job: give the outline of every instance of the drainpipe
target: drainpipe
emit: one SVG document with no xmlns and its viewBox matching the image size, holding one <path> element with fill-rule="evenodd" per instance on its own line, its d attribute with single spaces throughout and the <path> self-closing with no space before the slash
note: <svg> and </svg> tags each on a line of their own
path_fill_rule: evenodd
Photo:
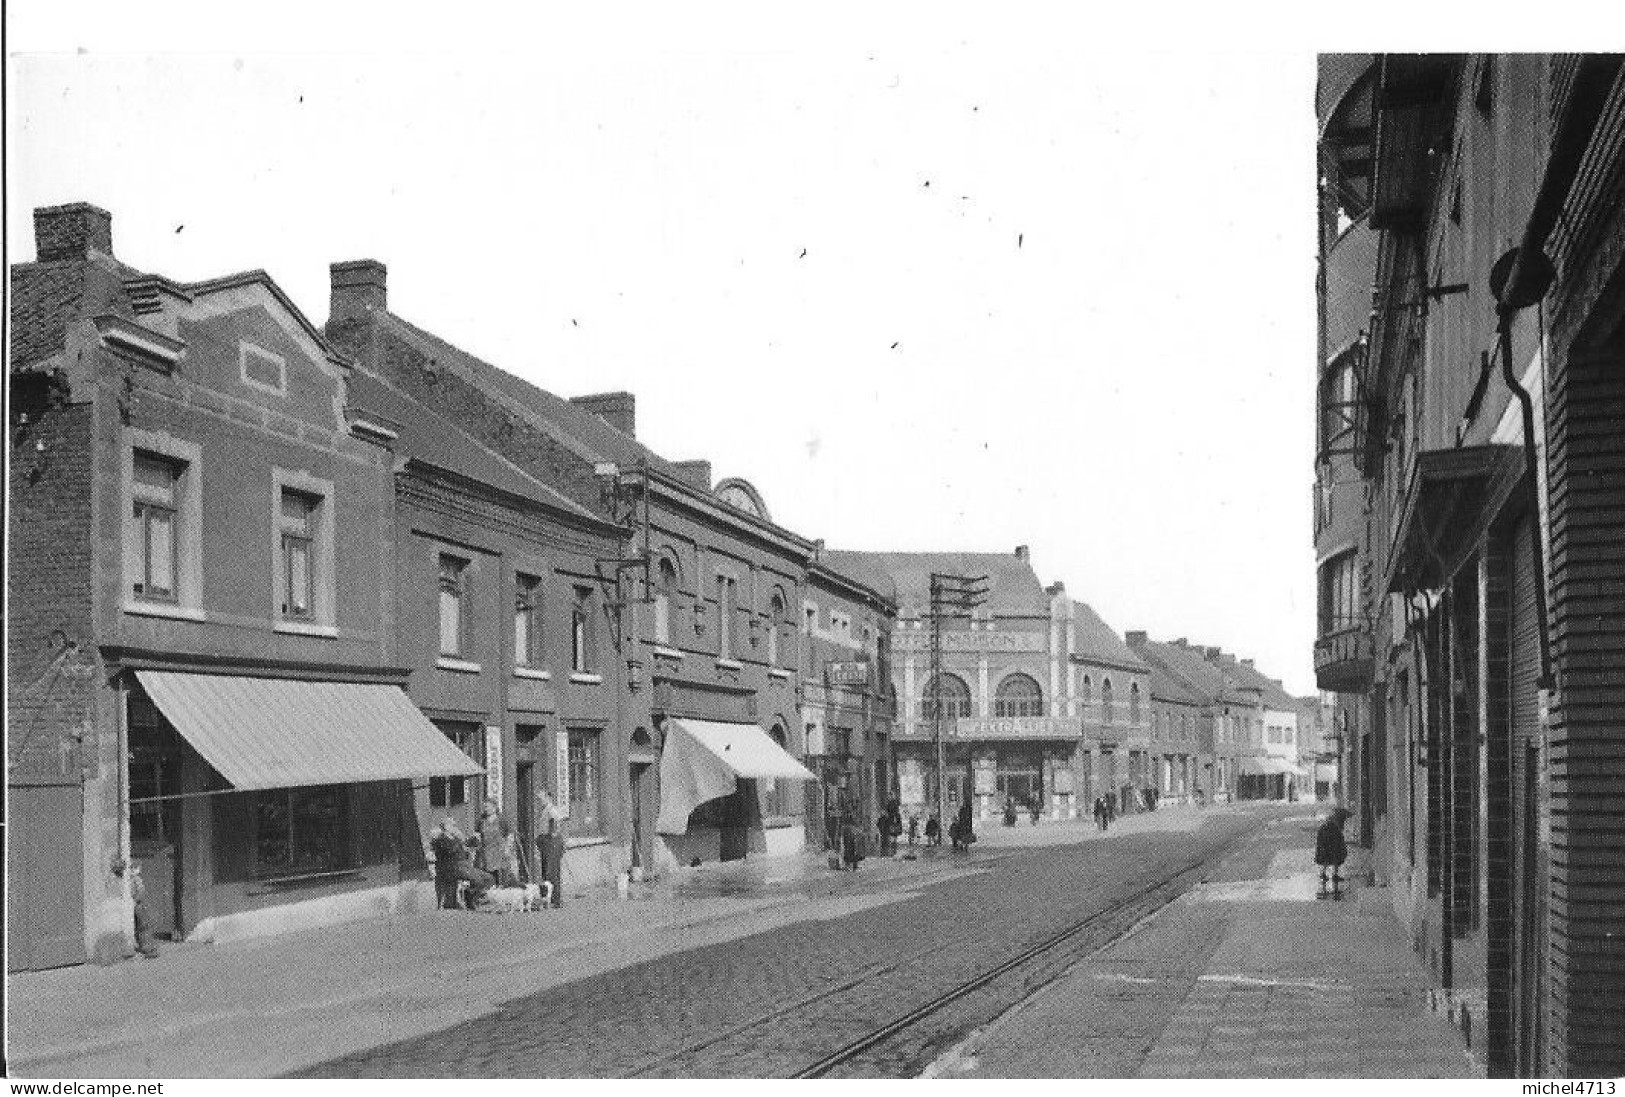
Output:
<svg viewBox="0 0 1625 1097">
<path fill-rule="evenodd" d="M 1544 551 L 1540 523 L 1532 397 L 1516 377 L 1512 363 L 1512 328 L 1517 312 L 1544 299 L 1554 278 L 1554 269 L 1543 248 L 1572 188 L 1578 170 L 1625 57 L 1601 54 L 1585 56 L 1580 62 L 1566 109 L 1554 135 L 1545 175 L 1520 244 L 1497 260 L 1490 274 L 1490 287 L 1497 300 L 1499 346 L 1503 378 L 1521 404 L 1531 523 L 1530 551 L 1535 571 L 1542 672 L 1539 687 L 1548 692 L 1556 688 L 1551 662 Z"/>
</svg>

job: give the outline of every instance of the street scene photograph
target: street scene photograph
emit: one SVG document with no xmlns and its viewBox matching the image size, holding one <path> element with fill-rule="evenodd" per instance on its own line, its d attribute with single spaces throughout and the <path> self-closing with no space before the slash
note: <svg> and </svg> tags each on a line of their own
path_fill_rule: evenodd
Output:
<svg viewBox="0 0 1625 1097">
<path fill-rule="evenodd" d="M 262 1091 L 571 1081 L 1145 1079 L 1157 1090 L 1229 1080 L 1382 1079 L 1608 1097 L 1625 1071 L 1625 61 L 1623 27 L 1552 19 L 1563 36 L 1493 39 L 1384 1 L 1353 26 L 1259 3 L 1260 31 L 1228 9 L 1161 7 L 1103 18 L 1064 9 L 661 7 L 288 5 L 242 14 L 190 3 L 46 5 L 5 11 L 6 493 L 5 1069 L 12 1094 L 186 1094 L 234 1078 Z"/>
</svg>

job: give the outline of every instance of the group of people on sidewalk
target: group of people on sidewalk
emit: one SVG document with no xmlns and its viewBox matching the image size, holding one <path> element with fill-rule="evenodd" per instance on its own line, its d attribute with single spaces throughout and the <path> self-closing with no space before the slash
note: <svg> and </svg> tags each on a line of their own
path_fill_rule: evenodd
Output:
<svg viewBox="0 0 1625 1097">
<path fill-rule="evenodd" d="M 552 906 L 563 906 L 562 868 L 565 849 L 564 837 L 558 832 L 557 818 L 549 813 L 546 832 L 535 837 L 539 866 L 533 871 L 529 856 L 511 822 L 501 814 L 495 800 L 485 800 L 473 834 L 465 836 L 451 816 L 444 817 L 429 837 L 429 851 L 433 864 L 437 904 L 442 909 L 458 909 L 460 885 L 466 885 L 461 905 L 474 910 L 487 891 L 494 887 L 519 887 L 542 880 L 550 884 Z"/>
</svg>

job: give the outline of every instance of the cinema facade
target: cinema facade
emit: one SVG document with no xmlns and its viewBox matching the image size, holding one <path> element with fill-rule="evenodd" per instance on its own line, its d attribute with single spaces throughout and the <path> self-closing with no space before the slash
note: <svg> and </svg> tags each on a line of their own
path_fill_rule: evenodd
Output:
<svg viewBox="0 0 1625 1097">
<path fill-rule="evenodd" d="M 1033 569 L 1025 545 L 1012 553 L 831 553 L 831 558 L 849 570 L 867 573 L 874 584 L 893 583 L 899 608 L 892 671 L 898 714 L 894 739 L 898 793 L 904 817 L 930 818 L 937 801 L 935 737 L 940 724 L 944 755 L 943 784 L 950 817 L 968 799 L 978 820 L 998 817 L 1008 800 L 1025 813 L 1035 804 L 1046 819 L 1068 819 L 1087 812 L 1095 796 L 1108 792 L 1126 804 L 1156 779 L 1151 755 L 1149 669 L 1086 604 L 1069 599 L 1061 582 L 1044 587 Z M 986 577 L 987 597 L 970 615 L 943 618 L 940 679 L 933 677 L 929 589 L 931 573 Z"/>
</svg>

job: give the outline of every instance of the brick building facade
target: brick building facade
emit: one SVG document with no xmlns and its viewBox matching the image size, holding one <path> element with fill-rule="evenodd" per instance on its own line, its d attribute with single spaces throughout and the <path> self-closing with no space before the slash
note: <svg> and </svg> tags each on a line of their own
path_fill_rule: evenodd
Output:
<svg viewBox="0 0 1625 1097">
<path fill-rule="evenodd" d="M 1625 889 L 1618 853 L 1625 614 L 1616 591 L 1625 577 L 1619 526 L 1625 507 L 1621 310 L 1625 310 L 1625 86 L 1618 57 L 1567 55 L 1329 56 L 1321 58 L 1322 280 L 1317 534 L 1322 610 L 1315 660 L 1320 687 L 1339 692 L 1334 738 L 1342 738 L 1347 788 L 1396 909 L 1445 991 L 1445 1004 L 1494 1075 L 1617 1074 L 1625 1066 L 1616 1018 L 1625 996 L 1625 943 L 1613 928 Z"/>
</svg>

